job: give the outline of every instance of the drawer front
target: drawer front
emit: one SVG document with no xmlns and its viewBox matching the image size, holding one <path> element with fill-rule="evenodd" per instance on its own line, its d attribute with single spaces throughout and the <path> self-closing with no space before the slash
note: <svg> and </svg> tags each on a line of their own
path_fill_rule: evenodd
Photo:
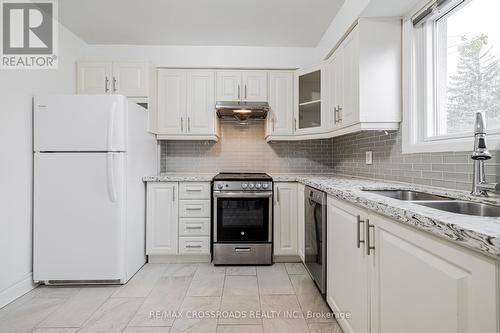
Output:
<svg viewBox="0 0 500 333">
<path fill-rule="evenodd" d="M 180 188 L 179 193 L 180 199 L 189 199 L 187 200 L 196 199 L 210 199 L 210 182 L 181 182 L 179 186 Z"/>
<path fill-rule="evenodd" d="M 182 218 L 202 218 L 200 217 L 210 218 L 210 200 L 180 200 L 179 207 L 179 217 Z"/>
<path fill-rule="evenodd" d="M 210 242 L 210 237 L 179 237 L 179 254 L 210 254 L 209 248 Z"/>
<path fill-rule="evenodd" d="M 179 225 L 179 236 L 210 236 L 210 218 L 181 218 Z"/>
</svg>

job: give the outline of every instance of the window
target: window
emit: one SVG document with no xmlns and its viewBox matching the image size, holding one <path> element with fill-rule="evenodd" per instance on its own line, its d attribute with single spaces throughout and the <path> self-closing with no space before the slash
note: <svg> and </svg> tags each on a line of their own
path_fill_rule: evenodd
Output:
<svg viewBox="0 0 500 333">
<path fill-rule="evenodd" d="M 483 111 L 486 116 L 488 133 L 493 144 L 500 144 L 500 24 L 497 16 L 500 11 L 500 0 L 437 0 L 416 13 L 406 18 L 404 30 L 405 42 L 404 50 L 405 58 L 404 70 L 405 80 L 405 111 L 403 133 L 404 138 L 403 152 L 448 151 L 470 150 L 474 121 L 474 112 Z"/>
</svg>

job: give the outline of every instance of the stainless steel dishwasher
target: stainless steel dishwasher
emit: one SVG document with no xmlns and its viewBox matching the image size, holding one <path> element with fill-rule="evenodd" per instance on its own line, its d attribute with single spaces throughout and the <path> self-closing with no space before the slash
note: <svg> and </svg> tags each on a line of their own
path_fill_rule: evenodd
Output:
<svg viewBox="0 0 500 333">
<path fill-rule="evenodd" d="M 323 296 L 325 296 L 326 290 L 326 254 L 327 202 L 327 196 L 325 192 L 306 186 L 305 191 L 305 234 L 305 265 L 320 291 Z"/>
</svg>

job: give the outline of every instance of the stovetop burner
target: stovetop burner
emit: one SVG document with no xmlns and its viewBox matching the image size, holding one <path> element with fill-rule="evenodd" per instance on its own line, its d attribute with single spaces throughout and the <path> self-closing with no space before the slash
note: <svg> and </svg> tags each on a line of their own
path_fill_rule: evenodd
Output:
<svg viewBox="0 0 500 333">
<path fill-rule="evenodd" d="M 254 181 L 270 181 L 273 179 L 268 174 L 264 173 L 220 173 L 214 177 L 215 182 L 216 181 L 225 180 L 229 180 Z"/>
</svg>

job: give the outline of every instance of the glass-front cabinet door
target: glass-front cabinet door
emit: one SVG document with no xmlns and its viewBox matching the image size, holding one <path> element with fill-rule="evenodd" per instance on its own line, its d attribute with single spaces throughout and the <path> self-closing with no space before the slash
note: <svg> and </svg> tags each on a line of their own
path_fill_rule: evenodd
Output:
<svg viewBox="0 0 500 333">
<path fill-rule="evenodd" d="M 314 134 L 322 131 L 325 121 L 323 113 L 323 100 L 322 95 L 323 91 L 324 73 L 321 66 L 316 67 L 311 69 L 297 71 L 295 88 L 296 86 L 296 101 L 294 125 L 295 125 L 295 134 Z"/>
</svg>

